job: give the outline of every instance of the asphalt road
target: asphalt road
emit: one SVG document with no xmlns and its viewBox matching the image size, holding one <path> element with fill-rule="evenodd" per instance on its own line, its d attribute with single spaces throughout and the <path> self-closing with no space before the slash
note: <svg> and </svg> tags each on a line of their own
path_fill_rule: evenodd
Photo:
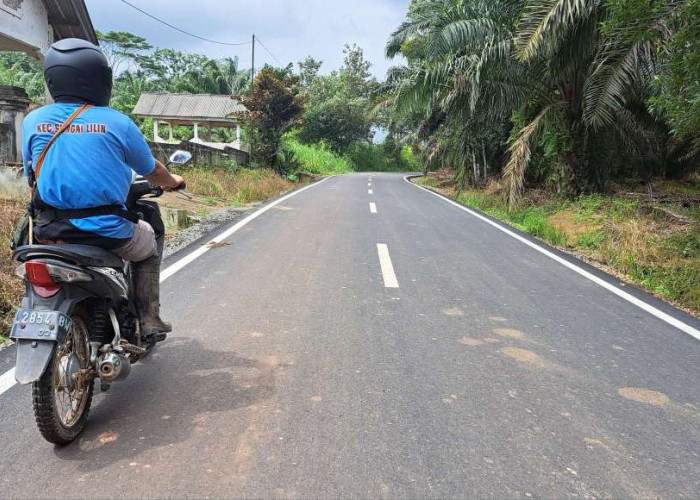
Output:
<svg viewBox="0 0 700 500">
<path fill-rule="evenodd" d="M 593 275 L 643 301 L 636 304 L 452 204 L 405 182 L 401 175 L 360 174 L 329 179 L 275 205 L 211 249 L 194 259 L 163 282 L 165 315 L 176 324 L 176 332 L 143 364 L 135 366 L 130 378 L 95 399 L 87 430 L 79 441 L 63 449 L 45 443 L 34 426 L 29 388 L 15 385 L 0 396 L 0 497 L 498 497 L 700 497 L 700 342 L 644 308 L 654 307 L 694 330 L 699 322 L 598 272 Z M 0 354 L 0 373 L 12 367 L 11 349 Z"/>
</svg>

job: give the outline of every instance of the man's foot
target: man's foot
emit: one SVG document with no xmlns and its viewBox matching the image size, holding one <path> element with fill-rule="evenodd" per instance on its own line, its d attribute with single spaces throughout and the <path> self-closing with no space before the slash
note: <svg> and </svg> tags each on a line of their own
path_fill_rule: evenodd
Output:
<svg viewBox="0 0 700 500">
<path fill-rule="evenodd" d="M 167 333 L 172 332 L 172 324 L 162 320 L 157 316 L 154 318 L 147 318 L 141 322 L 141 332 L 142 338 L 145 343 L 154 343 L 164 341 L 167 337 Z"/>
</svg>

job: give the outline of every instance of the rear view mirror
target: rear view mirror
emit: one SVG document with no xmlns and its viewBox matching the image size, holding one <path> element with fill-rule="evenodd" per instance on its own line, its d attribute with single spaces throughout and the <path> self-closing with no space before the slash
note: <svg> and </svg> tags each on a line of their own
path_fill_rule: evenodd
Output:
<svg viewBox="0 0 700 500">
<path fill-rule="evenodd" d="M 173 153 L 170 157 L 170 163 L 182 165 L 185 164 L 191 160 L 192 156 L 190 152 L 182 150 L 178 150 Z"/>
</svg>

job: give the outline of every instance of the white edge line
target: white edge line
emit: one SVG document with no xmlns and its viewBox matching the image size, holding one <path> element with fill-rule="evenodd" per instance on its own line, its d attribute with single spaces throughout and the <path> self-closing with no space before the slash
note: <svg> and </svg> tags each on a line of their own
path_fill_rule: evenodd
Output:
<svg viewBox="0 0 700 500">
<path fill-rule="evenodd" d="M 377 244 L 377 249 L 385 288 L 400 288 L 394 271 L 387 244 Z"/>
<path fill-rule="evenodd" d="M 272 202 L 243 219 L 211 240 L 210 243 L 220 243 L 235 233 L 243 227 L 270 209 L 288 199 L 306 190 L 316 186 L 328 180 L 331 176 L 292 192 Z M 197 249 L 165 269 L 161 271 L 160 281 L 161 283 L 210 250 L 212 246 L 206 245 Z M 16 384 L 14 375 L 15 373 L 15 367 L 0 376 L 0 396 Z"/>
<path fill-rule="evenodd" d="M 377 212 L 377 208 L 375 203 L 374 202 L 370 202 L 369 204 L 370 210 L 371 213 L 376 214 Z"/>
<path fill-rule="evenodd" d="M 532 248 L 575 272 L 652 315 L 700 341 L 700 331 L 651 305 L 618 288 L 604 280 L 533 242 L 523 237 L 474 211 L 454 201 L 410 181 L 407 175 L 403 180 L 417 188 L 427 192 L 447 202 L 481 220 Z"/>
<path fill-rule="evenodd" d="M 1 375 L 0 376 L 0 396 L 5 392 L 11 388 L 16 384 L 15 375 L 15 368 L 13 368 Z"/>
</svg>

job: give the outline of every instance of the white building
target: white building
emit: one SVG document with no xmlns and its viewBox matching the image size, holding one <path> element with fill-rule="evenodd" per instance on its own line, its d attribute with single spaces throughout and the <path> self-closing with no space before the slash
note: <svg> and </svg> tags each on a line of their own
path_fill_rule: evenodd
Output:
<svg viewBox="0 0 700 500">
<path fill-rule="evenodd" d="M 224 151 L 228 149 L 243 150 L 241 139 L 240 116 L 248 110 L 230 95 L 198 94 L 142 93 L 132 113 L 140 117 L 153 119 L 154 132 L 153 143 L 173 143 L 173 126 L 191 126 L 193 133 L 189 142 Z M 216 127 L 232 128 L 236 130 L 236 138 L 231 142 L 227 143 L 211 142 L 211 129 Z M 161 124 L 168 126 L 168 139 L 161 137 L 159 128 Z"/>
<path fill-rule="evenodd" d="M 82 38 L 97 44 L 98 40 L 88 12 L 83 0 L 0 0 L 0 51 L 19 51 L 27 53 L 38 60 L 43 60 L 44 55 L 53 42 L 65 38 Z M 17 87 L 2 86 L 0 81 L 0 163 L 21 163 L 20 129 L 29 101 L 24 90 Z"/>
<path fill-rule="evenodd" d="M 43 56 L 53 42 L 65 38 L 82 38 L 98 45 L 98 40 L 87 9 L 83 0 L 0 0 L 0 51 L 22 51 L 30 54 L 38 59 L 43 59 Z"/>
</svg>

